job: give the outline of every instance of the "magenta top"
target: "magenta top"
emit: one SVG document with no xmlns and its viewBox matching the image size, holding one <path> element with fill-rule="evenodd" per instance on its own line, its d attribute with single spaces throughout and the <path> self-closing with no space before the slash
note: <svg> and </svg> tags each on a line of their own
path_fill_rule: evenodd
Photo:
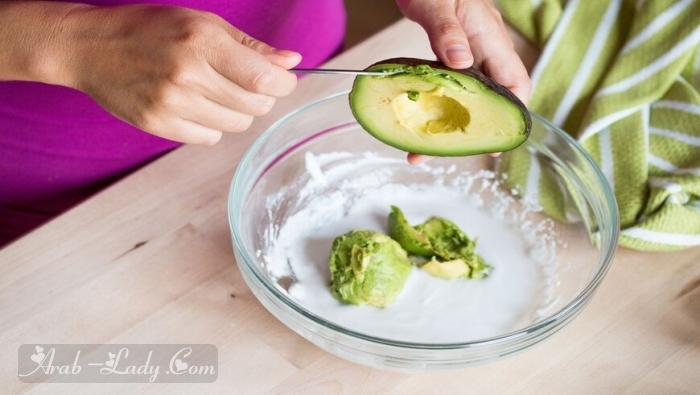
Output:
<svg viewBox="0 0 700 395">
<path fill-rule="evenodd" d="M 123 176 L 180 145 L 143 132 L 111 116 L 83 93 L 67 88 L 41 83 L 15 82 L 0 82 L 0 246 L 23 234 Z M 340 49 L 345 29 L 345 14 L 342 0 L 151 0 L 147 3 L 177 5 L 216 13 L 244 32 L 277 48 L 295 50 L 303 55 L 302 67 L 315 67 L 330 57 Z M 138 0 L 91 0 L 83 2 L 96 5 L 144 3 Z"/>
</svg>

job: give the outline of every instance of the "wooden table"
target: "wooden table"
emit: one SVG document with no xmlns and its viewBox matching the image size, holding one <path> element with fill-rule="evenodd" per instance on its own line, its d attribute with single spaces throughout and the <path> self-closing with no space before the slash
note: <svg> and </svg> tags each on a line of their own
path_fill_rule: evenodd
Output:
<svg viewBox="0 0 700 395">
<path fill-rule="evenodd" d="M 227 136 L 215 147 L 186 146 L 158 160 L 44 226 L 0 251 L 0 392 L 48 391 L 65 393 L 140 392 L 267 393 L 388 393 L 392 394 L 449 393 L 505 393 L 570 394 L 631 393 L 674 394 L 700 392 L 700 249 L 660 254 L 620 250 L 609 273 L 592 302 L 574 322 L 553 337 L 529 351 L 491 364 L 455 371 L 408 374 L 381 371 L 349 363 L 319 349 L 282 325 L 257 302 L 240 276 L 232 251 L 226 212 L 227 191 L 238 162 L 256 136 L 279 117 L 301 104 L 350 87 L 351 78 L 315 76 L 303 79 L 294 95 L 279 102 L 270 114 L 257 120 L 248 133 Z M 18 346 L 38 343 L 213 343 L 219 348 L 219 376 L 214 384 L 25 384 L 17 378 Z M 396 56 L 432 57 L 425 34 L 416 24 L 403 20 L 333 60 L 327 67 L 359 68 L 381 59 Z M 537 55 L 521 41 L 515 42 L 529 65 Z"/>
</svg>

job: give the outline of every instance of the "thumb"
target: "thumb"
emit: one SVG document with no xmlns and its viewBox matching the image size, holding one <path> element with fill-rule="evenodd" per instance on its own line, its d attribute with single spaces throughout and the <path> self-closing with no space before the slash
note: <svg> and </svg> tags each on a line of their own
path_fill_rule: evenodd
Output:
<svg viewBox="0 0 700 395">
<path fill-rule="evenodd" d="M 429 1 L 404 1 L 397 2 L 405 16 L 421 25 L 427 34 L 433 51 L 439 59 L 449 67 L 457 69 L 464 69 L 473 65 L 474 59 L 465 30 L 457 16 L 454 7 L 445 6 L 439 2 Z"/>
<path fill-rule="evenodd" d="M 263 55 L 272 63 L 285 69 L 291 69 L 300 63 L 303 57 L 298 52 L 287 50 L 279 50 L 265 43 L 239 31 L 239 37 L 234 37 L 244 45 Z"/>
<path fill-rule="evenodd" d="M 273 52 L 265 54 L 266 58 L 272 63 L 278 66 L 288 70 L 296 66 L 300 63 L 302 59 L 302 55 L 294 51 L 286 50 L 278 50 L 274 49 Z"/>
<path fill-rule="evenodd" d="M 231 25 L 219 17 L 211 14 L 204 14 L 227 32 L 231 37 L 245 46 L 263 55 L 272 63 L 280 67 L 287 69 L 293 68 L 300 63 L 302 58 L 300 54 L 294 51 L 284 50 L 279 50 L 261 41 L 256 39 Z"/>
</svg>

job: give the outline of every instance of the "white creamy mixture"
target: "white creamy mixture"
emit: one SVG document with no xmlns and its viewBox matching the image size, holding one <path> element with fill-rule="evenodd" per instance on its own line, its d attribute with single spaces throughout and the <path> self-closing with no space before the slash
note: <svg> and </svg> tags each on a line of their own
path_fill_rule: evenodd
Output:
<svg viewBox="0 0 700 395">
<path fill-rule="evenodd" d="M 306 167 L 309 178 L 301 191 L 292 196 L 284 190 L 267 202 L 269 211 L 282 199 L 303 199 L 303 207 L 290 216 L 279 229 L 271 227 L 267 232 L 267 248 L 261 252 L 272 279 L 293 278 L 288 291 L 291 297 L 309 311 L 333 323 L 364 334 L 396 340 L 429 343 L 449 343 L 481 339 L 507 333 L 537 321 L 542 310 L 551 300 L 551 289 L 555 281 L 552 268 L 556 244 L 552 220 L 529 221 L 526 216 L 535 209 L 526 206 L 515 208 L 516 200 L 499 189 L 493 173 L 484 171 L 478 174 L 454 174 L 455 168 L 434 168 L 424 165 L 417 169 L 437 175 L 435 184 L 393 184 L 389 181 L 392 175 L 391 165 L 399 166 L 396 160 L 377 157 L 370 154 L 353 158 L 347 152 L 315 156 L 307 154 Z M 431 216 L 442 216 L 456 223 L 469 236 L 477 239 L 477 252 L 495 269 L 486 280 L 441 280 L 415 268 L 397 301 L 385 309 L 341 304 L 330 294 L 328 260 L 333 238 L 354 229 L 367 229 L 387 232 L 386 224 L 391 204 L 400 207 L 411 225 L 421 223 Z M 441 175 L 450 174 L 449 182 L 443 182 Z M 315 194 L 319 189 L 327 192 Z"/>
</svg>

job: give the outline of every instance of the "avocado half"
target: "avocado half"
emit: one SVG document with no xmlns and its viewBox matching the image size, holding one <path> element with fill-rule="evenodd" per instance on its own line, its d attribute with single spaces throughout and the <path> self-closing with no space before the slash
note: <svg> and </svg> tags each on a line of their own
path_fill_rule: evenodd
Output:
<svg viewBox="0 0 700 395">
<path fill-rule="evenodd" d="M 356 77 L 349 98 L 351 110 L 358 123 L 370 134 L 384 143 L 404 151 L 433 156 L 462 156 L 511 150 L 524 142 L 530 134 L 532 121 L 527 108 L 510 90 L 473 68 L 459 70 L 451 69 L 439 62 L 410 58 L 393 58 L 375 63 L 365 70 L 399 72 L 391 75 L 360 75 Z"/>
</svg>

